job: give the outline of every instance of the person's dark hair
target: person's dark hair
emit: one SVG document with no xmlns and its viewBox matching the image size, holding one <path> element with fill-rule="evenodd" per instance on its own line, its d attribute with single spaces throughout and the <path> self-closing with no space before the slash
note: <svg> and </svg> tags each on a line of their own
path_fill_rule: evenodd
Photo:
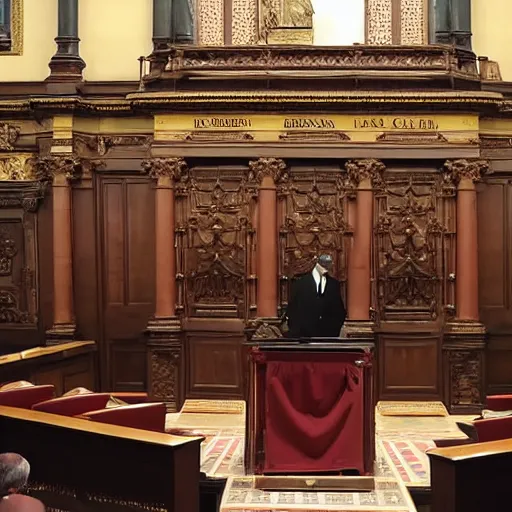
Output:
<svg viewBox="0 0 512 512">
<path fill-rule="evenodd" d="M 4 496 L 22 489 L 27 483 L 30 471 L 30 465 L 26 459 L 20 455 L 15 453 L 4 453 L 0 455 L 0 496 Z"/>
</svg>

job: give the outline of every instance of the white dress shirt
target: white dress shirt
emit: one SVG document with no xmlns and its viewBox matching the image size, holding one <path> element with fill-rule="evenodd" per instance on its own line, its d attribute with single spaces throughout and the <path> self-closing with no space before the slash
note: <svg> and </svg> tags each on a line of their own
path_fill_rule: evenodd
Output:
<svg viewBox="0 0 512 512">
<path fill-rule="evenodd" d="M 316 287 L 317 291 L 319 287 L 319 283 L 321 283 L 321 290 L 320 288 L 322 295 L 325 291 L 326 283 L 326 276 L 323 272 L 322 274 L 316 265 L 312 272 L 316 285 Z"/>
</svg>

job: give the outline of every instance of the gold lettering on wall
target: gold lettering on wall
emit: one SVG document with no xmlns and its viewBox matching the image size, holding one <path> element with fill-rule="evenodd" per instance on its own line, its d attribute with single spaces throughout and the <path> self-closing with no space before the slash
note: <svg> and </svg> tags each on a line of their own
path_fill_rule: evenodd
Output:
<svg viewBox="0 0 512 512">
<path fill-rule="evenodd" d="M 252 128 L 252 123 L 251 119 L 243 117 L 241 118 L 232 118 L 210 117 L 204 117 L 200 118 L 194 118 L 194 129 L 225 129 L 242 128 L 246 129 L 248 128 Z"/>
<path fill-rule="evenodd" d="M 337 128 L 334 119 L 324 118 L 285 118 L 283 122 L 283 129 L 328 129 L 332 130 Z"/>
<path fill-rule="evenodd" d="M 387 130 L 391 129 L 406 130 L 413 130 L 436 131 L 439 129 L 439 125 L 434 119 L 428 118 L 395 117 L 390 119 L 382 117 L 362 117 L 353 119 L 353 129 L 378 129 Z"/>
<path fill-rule="evenodd" d="M 230 132 L 231 139 L 242 141 L 285 141 L 296 140 L 300 133 L 301 139 L 310 140 L 312 136 L 318 139 L 323 134 L 337 134 L 329 136 L 336 140 L 359 142 L 375 142 L 390 134 L 415 133 L 421 135 L 436 136 L 441 140 L 471 143 L 477 136 L 479 128 L 479 115 L 469 114 L 458 115 L 454 114 L 431 115 L 413 114 L 371 114 L 297 113 L 290 112 L 281 114 L 235 113 L 227 114 L 222 113 L 196 114 L 155 114 L 155 138 L 162 141 L 199 140 L 199 133 L 222 134 Z M 244 135 L 234 137 L 237 132 Z"/>
</svg>

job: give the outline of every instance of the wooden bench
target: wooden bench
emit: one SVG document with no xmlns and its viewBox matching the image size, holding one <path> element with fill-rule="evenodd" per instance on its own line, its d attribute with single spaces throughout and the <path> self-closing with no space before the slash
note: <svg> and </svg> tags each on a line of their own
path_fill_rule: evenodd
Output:
<svg viewBox="0 0 512 512">
<path fill-rule="evenodd" d="M 428 452 L 431 469 L 431 512 L 491 512 L 509 509 L 510 497 L 510 488 L 512 480 L 512 439 L 434 449 Z"/>
<path fill-rule="evenodd" d="M 202 438 L 177 436 L 93 422 L 86 420 L 8 407 L 0 407 L 0 452 L 18 452 L 31 463 L 30 493 L 40 499 L 49 507 L 64 511 L 95 510 L 146 510 L 176 512 L 199 512 L 200 448 Z"/>
</svg>

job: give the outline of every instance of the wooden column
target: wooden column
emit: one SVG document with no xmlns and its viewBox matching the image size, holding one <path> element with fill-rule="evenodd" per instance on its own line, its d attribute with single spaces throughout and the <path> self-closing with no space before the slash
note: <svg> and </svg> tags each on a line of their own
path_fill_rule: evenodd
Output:
<svg viewBox="0 0 512 512">
<path fill-rule="evenodd" d="M 371 256 L 373 225 L 373 184 L 381 181 L 381 175 L 384 170 L 384 164 L 377 160 L 370 160 L 347 161 L 346 168 L 349 179 L 356 188 L 356 206 L 353 242 L 349 257 L 348 272 L 348 296 L 347 305 L 348 319 L 346 325 L 347 335 L 357 335 L 363 333 L 369 334 L 372 330 L 370 313 L 371 305 Z"/>
<path fill-rule="evenodd" d="M 476 160 L 458 160 L 446 162 L 445 167 L 450 177 L 457 186 L 457 225 L 456 272 L 456 319 L 462 321 L 479 322 L 478 293 L 478 253 L 477 230 L 477 197 L 475 184 L 488 169 L 488 162 Z"/>
<path fill-rule="evenodd" d="M 286 165 L 283 160 L 272 158 L 262 158 L 258 160 L 250 162 L 251 179 L 259 184 L 258 195 L 257 246 L 257 314 L 256 331 L 253 337 L 260 338 L 279 337 L 281 334 L 277 326 L 278 322 L 278 250 L 277 209 L 277 190 L 276 185 L 285 175 Z"/>
<path fill-rule="evenodd" d="M 452 182 L 456 187 L 457 200 L 456 227 L 456 255 L 455 292 L 456 317 L 445 325 L 443 345 L 443 353 L 445 373 L 445 400 L 451 413 L 470 414 L 480 410 L 483 404 L 485 395 L 485 327 L 479 322 L 478 291 L 477 196 L 475 185 L 488 170 L 487 162 L 479 160 L 458 160 L 445 162 L 445 177 L 446 183 Z"/>
<path fill-rule="evenodd" d="M 54 279 L 53 301 L 54 305 L 53 312 L 53 324 L 51 329 L 46 332 L 47 344 L 55 344 L 73 340 L 76 332 L 73 299 L 73 273 L 72 250 L 72 193 L 70 181 L 78 177 L 81 170 L 79 159 L 69 156 L 53 156 L 41 159 L 38 163 L 39 171 L 41 176 L 51 182 L 52 187 L 53 221 L 53 267 Z"/>
<path fill-rule="evenodd" d="M 50 82 L 78 82 L 83 81 L 82 72 L 86 65 L 79 53 L 78 20 L 78 0 L 58 0 L 58 35 L 55 40 L 57 47 L 57 51 L 50 61 L 49 66 L 51 71 L 50 75 L 46 80 Z"/>
<path fill-rule="evenodd" d="M 151 396 L 154 400 L 166 402 L 170 411 L 177 411 L 181 405 L 182 390 L 180 385 L 181 373 L 180 367 L 182 352 L 180 319 L 176 317 L 176 261 L 175 238 L 175 203 L 174 182 L 179 180 L 186 169 L 186 162 L 180 158 L 156 158 L 142 162 L 144 171 L 156 181 L 155 200 L 155 236 L 156 240 L 155 279 L 155 314 L 147 324 L 148 342 L 148 385 Z"/>
</svg>

